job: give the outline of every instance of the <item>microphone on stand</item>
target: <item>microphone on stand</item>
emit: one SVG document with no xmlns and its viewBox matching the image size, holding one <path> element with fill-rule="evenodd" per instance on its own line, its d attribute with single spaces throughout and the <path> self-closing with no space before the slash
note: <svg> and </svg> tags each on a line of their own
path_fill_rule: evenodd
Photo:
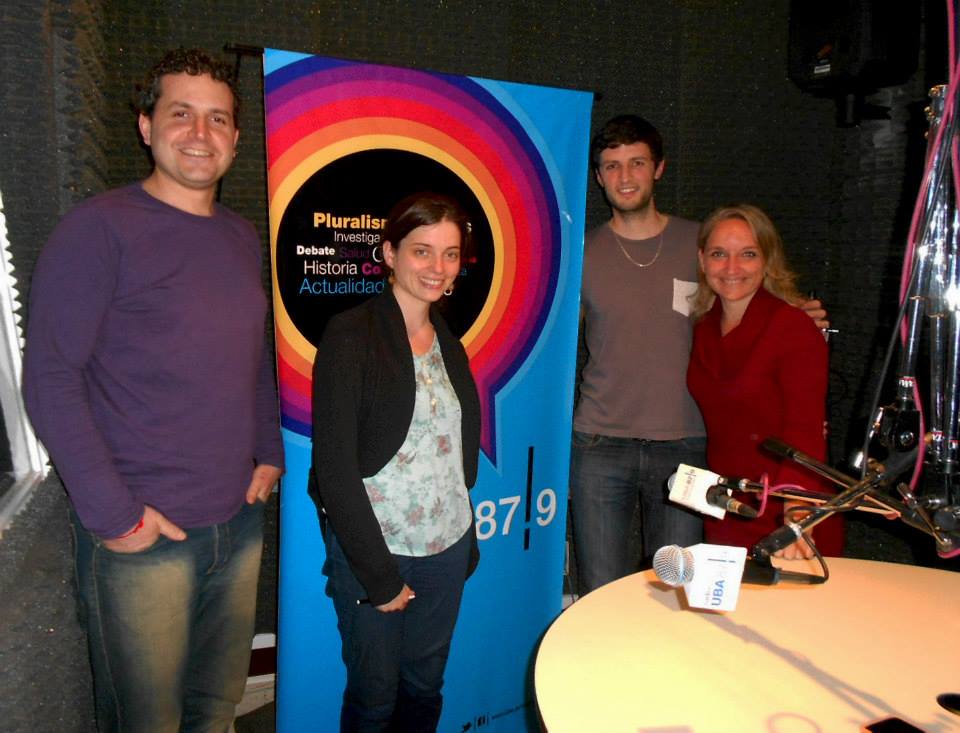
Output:
<svg viewBox="0 0 960 733">
<path fill-rule="evenodd" d="M 670 500 L 706 515 L 722 519 L 727 510 L 747 518 L 755 518 L 759 515 L 754 508 L 731 497 L 728 492 L 728 488 L 739 488 L 744 489 L 748 486 L 760 486 L 743 479 L 739 480 L 726 478 L 707 470 L 680 463 L 676 472 L 669 477 L 667 483 Z"/>
<path fill-rule="evenodd" d="M 779 440 L 769 438 L 760 443 L 763 449 L 792 460 L 847 488 L 812 510 L 805 518 L 795 522 L 789 522 L 756 543 L 751 550 L 751 555 L 756 558 L 766 558 L 788 546 L 801 537 L 803 532 L 813 527 L 839 509 L 852 508 L 864 500 L 874 488 L 892 481 L 915 464 L 917 449 L 904 453 L 895 453 L 888 457 L 882 472 L 871 474 L 859 481 L 837 471 Z M 901 515 L 910 524 L 910 519 L 900 510 Z"/>
</svg>

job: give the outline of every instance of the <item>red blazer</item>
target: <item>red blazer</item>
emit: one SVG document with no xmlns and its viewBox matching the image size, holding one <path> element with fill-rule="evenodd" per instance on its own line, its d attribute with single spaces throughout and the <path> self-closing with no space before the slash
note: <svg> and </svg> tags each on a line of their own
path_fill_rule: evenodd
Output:
<svg viewBox="0 0 960 733">
<path fill-rule="evenodd" d="M 827 457 L 823 432 L 828 370 L 828 350 L 824 338 L 808 315 L 761 288 L 753 297 L 739 325 L 723 337 L 720 331 L 721 305 L 719 299 L 694 328 L 693 347 L 687 375 L 688 388 L 703 413 L 707 434 L 707 453 L 709 469 L 727 477 L 758 479 L 766 472 L 772 485 L 792 482 L 813 491 L 833 491 L 832 486 L 798 464 L 778 458 L 760 449 L 759 444 L 768 437 L 778 438 L 820 461 Z M 705 519 L 705 536 L 709 543 L 750 546 L 783 524 L 783 501 L 771 499 L 763 516 L 752 521 L 729 515 L 723 520 Z M 814 532 L 815 543 L 823 554 L 840 555 L 843 547 L 843 522 L 839 516 L 818 525 Z"/>
</svg>

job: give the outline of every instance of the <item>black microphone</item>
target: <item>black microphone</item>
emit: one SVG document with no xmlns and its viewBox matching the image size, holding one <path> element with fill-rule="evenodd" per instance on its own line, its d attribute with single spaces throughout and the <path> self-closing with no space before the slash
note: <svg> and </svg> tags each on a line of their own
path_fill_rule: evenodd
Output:
<svg viewBox="0 0 960 733">
<path fill-rule="evenodd" d="M 758 557 L 766 558 L 787 547 L 802 537 L 802 529 L 797 525 L 792 523 L 783 525 L 756 543 L 751 550 L 751 554 Z"/>
<path fill-rule="evenodd" d="M 688 548 L 671 545 L 660 548 L 653 557 L 653 568 L 656 575 L 662 582 L 674 587 L 684 585 L 693 580 L 696 570 L 696 553 L 705 546 L 699 545 Z M 772 565 L 768 559 L 755 559 L 747 557 L 745 562 L 741 583 L 761 585 L 776 585 L 782 581 L 800 584 L 822 584 L 826 579 L 822 576 L 783 570 Z"/>
<path fill-rule="evenodd" d="M 708 488 L 705 497 L 708 504 L 725 510 L 747 518 L 755 518 L 759 516 L 757 510 L 750 506 L 741 502 L 729 495 L 725 489 L 715 485 Z"/>
<path fill-rule="evenodd" d="M 856 479 L 821 462 L 780 440 L 775 438 L 767 438 L 761 442 L 760 447 L 765 450 L 777 456 L 791 460 L 831 481 L 841 487 L 848 488 L 856 484 Z"/>
<path fill-rule="evenodd" d="M 774 585 L 782 581 L 803 584 L 818 584 L 824 582 L 824 577 L 815 575 L 783 570 L 772 565 L 769 560 L 759 560 L 748 557 L 745 563 L 743 578 L 744 583 L 763 585 Z"/>
<path fill-rule="evenodd" d="M 775 438 L 767 438 L 761 442 L 761 448 L 782 457 L 792 459 L 795 457 L 808 458 L 805 454 L 782 441 Z"/>
</svg>

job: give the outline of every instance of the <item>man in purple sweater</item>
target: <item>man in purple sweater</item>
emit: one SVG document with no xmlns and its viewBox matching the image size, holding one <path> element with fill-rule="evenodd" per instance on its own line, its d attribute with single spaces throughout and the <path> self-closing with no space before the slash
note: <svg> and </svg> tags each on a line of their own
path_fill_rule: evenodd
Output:
<svg viewBox="0 0 960 733">
<path fill-rule="evenodd" d="M 42 253 L 32 281 L 23 389 L 30 417 L 56 465 L 72 503 L 81 612 L 86 620 L 100 730 L 125 732 L 228 731 L 244 688 L 252 638 L 262 538 L 262 507 L 283 469 L 275 385 L 263 331 L 267 305 L 260 278 L 260 242 L 253 225 L 215 202 L 216 185 L 236 156 L 238 102 L 230 68 L 199 51 L 171 51 L 152 69 L 139 93 L 139 130 L 155 161 L 147 180 L 91 198 L 64 217 Z"/>
</svg>

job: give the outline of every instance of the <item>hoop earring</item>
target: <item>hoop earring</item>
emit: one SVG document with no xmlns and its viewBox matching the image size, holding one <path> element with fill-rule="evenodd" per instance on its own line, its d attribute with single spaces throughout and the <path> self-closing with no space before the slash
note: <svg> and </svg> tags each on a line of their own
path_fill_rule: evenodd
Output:
<svg viewBox="0 0 960 733">
<path fill-rule="evenodd" d="M 449 285 L 443 292 L 443 295 L 448 297 L 452 295 L 454 291 L 453 285 Z"/>
</svg>

